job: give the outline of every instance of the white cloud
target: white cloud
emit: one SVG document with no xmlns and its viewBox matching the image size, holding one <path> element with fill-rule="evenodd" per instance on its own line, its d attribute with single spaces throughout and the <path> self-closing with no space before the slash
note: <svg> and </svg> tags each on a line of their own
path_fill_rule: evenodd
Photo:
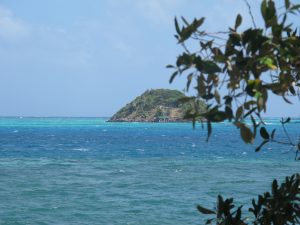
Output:
<svg viewBox="0 0 300 225">
<path fill-rule="evenodd" d="M 2 6 L 0 6 L 0 38 L 4 39 L 5 40 L 17 40 L 25 38 L 29 36 L 29 27 L 22 21 L 16 17 L 14 15 L 10 10 Z"/>
</svg>

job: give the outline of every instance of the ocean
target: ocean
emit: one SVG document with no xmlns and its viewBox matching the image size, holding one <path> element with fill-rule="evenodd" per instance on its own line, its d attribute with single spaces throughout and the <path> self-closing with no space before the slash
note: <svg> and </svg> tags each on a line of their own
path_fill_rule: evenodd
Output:
<svg viewBox="0 0 300 225">
<path fill-rule="evenodd" d="M 108 123 L 106 118 L 29 118 L 9 117 L 0 119 L 0 224 L 105 224 L 145 225 L 178 224 L 204 224 L 205 217 L 197 212 L 195 205 L 199 204 L 212 208 L 216 206 L 216 196 L 221 193 L 224 197 L 235 197 L 236 206 L 242 204 L 246 213 L 250 205 L 251 199 L 264 192 L 270 190 L 271 183 L 274 178 L 282 180 L 287 176 L 300 171 L 300 164 L 294 160 L 295 152 L 287 146 L 272 144 L 267 145 L 258 153 L 253 152 L 260 140 L 253 145 L 247 145 L 243 143 L 236 128 L 228 123 L 214 124 L 211 139 L 206 143 L 206 132 L 199 124 L 194 131 L 190 123 Z M 267 120 L 267 130 L 276 129 L 276 136 L 285 139 L 278 118 L 271 118 Z M 286 125 L 292 139 L 296 141 L 300 135 L 299 120 Z"/>
</svg>

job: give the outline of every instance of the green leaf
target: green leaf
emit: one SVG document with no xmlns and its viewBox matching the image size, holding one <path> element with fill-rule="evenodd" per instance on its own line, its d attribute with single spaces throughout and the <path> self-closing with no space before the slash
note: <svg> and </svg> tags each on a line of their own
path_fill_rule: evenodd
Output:
<svg viewBox="0 0 300 225">
<path fill-rule="evenodd" d="M 290 8 L 290 0 L 285 0 L 285 8 L 288 9 Z"/>
<path fill-rule="evenodd" d="M 273 129 L 272 133 L 271 134 L 271 139 L 274 139 L 274 134 L 275 136 L 276 129 Z"/>
<path fill-rule="evenodd" d="M 289 116 L 284 122 L 282 118 L 282 124 L 285 124 L 290 122 L 291 118 Z"/>
<path fill-rule="evenodd" d="M 187 84 L 186 89 L 188 92 L 191 83 L 192 81 L 192 80 L 194 73 L 190 73 L 187 77 Z"/>
<path fill-rule="evenodd" d="M 183 27 L 181 31 L 180 32 L 180 38 L 179 43 L 182 43 L 191 37 L 192 34 L 196 32 L 199 27 L 203 24 L 205 18 L 201 18 L 198 20 L 196 19 L 192 22 L 194 23 L 188 24 L 188 22 L 184 19 L 183 21 L 186 23 L 187 27 Z"/>
<path fill-rule="evenodd" d="M 258 99 L 258 101 L 260 97 L 261 98 L 262 97 L 262 93 L 258 91 L 256 91 L 253 97 Z M 258 106 L 260 105 L 258 104 L 257 104 Z"/>
<path fill-rule="evenodd" d="M 246 125 L 245 124 L 241 124 L 240 127 L 240 133 L 242 138 L 244 142 L 248 144 L 249 143 L 251 143 L 252 144 L 254 140 L 254 138 L 250 128 Z"/>
<path fill-rule="evenodd" d="M 267 0 L 263 0 L 261 4 L 261 13 L 265 21 L 266 21 L 267 15 Z"/>
<path fill-rule="evenodd" d="M 283 97 L 284 101 L 288 103 L 289 104 L 294 104 L 292 102 L 285 97 L 285 95 L 281 96 Z"/>
<path fill-rule="evenodd" d="M 219 111 L 212 113 L 207 116 L 207 119 L 212 122 L 221 122 L 227 119 L 228 117 L 227 113 L 222 111 Z"/>
<path fill-rule="evenodd" d="M 194 30 L 197 30 L 204 22 L 205 18 L 203 17 L 198 20 L 195 20 L 194 23 Z"/>
<path fill-rule="evenodd" d="M 239 14 L 238 13 L 235 23 L 235 30 L 241 25 L 242 21 L 242 16 Z"/>
<path fill-rule="evenodd" d="M 175 68 L 175 66 L 171 65 L 167 65 L 166 68 Z"/>
<path fill-rule="evenodd" d="M 271 58 L 267 56 L 266 56 L 262 58 L 261 57 L 260 63 L 267 66 L 268 68 L 272 70 L 276 70 L 277 68 L 278 67 L 274 64 L 274 60 Z"/>
<path fill-rule="evenodd" d="M 174 19 L 175 27 L 177 34 L 181 35 L 181 30 L 180 30 L 178 22 L 176 16 Z"/>
<path fill-rule="evenodd" d="M 171 76 L 169 80 L 169 83 L 172 83 L 175 78 L 178 74 L 178 71 L 175 71 Z"/>
<path fill-rule="evenodd" d="M 197 207 L 198 211 L 202 213 L 203 214 L 216 214 L 216 212 L 214 212 L 214 211 L 203 207 L 199 205 L 197 205 Z"/>
<path fill-rule="evenodd" d="M 212 61 L 204 60 L 202 62 L 202 72 L 204 73 L 211 74 L 221 72 L 221 70 L 217 64 Z"/>
<path fill-rule="evenodd" d="M 269 20 L 272 20 L 276 15 L 276 9 L 274 1 L 270 0 L 268 2 L 268 16 Z"/>
<path fill-rule="evenodd" d="M 183 17 L 181 17 L 182 21 L 184 22 L 186 26 L 189 26 L 189 24 L 187 20 Z"/>
<path fill-rule="evenodd" d="M 247 85 L 245 89 L 245 90 L 247 93 L 249 95 L 253 97 L 255 96 L 255 95 L 261 87 L 261 80 L 257 79 L 253 80 L 248 80 Z"/>
<path fill-rule="evenodd" d="M 272 0 L 263 0 L 261 6 L 261 13 L 263 17 L 265 24 L 266 28 L 276 25 L 277 25 L 277 20 L 275 4 Z"/>
<path fill-rule="evenodd" d="M 260 133 L 261 137 L 268 140 L 270 138 L 269 134 L 266 129 L 265 127 L 261 127 L 260 129 Z"/>
<path fill-rule="evenodd" d="M 296 95 L 296 91 L 293 86 L 290 86 L 289 88 L 289 92 L 290 91 L 292 95 Z"/>
<path fill-rule="evenodd" d="M 176 62 L 176 66 L 179 67 L 184 65 L 187 66 L 191 66 L 191 65 L 193 62 L 194 55 L 190 55 L 186 53 L 184 53 L 178 57 Z"/>
<path fill-rule="evenodd" d="M 293 6 L 289 9 L 292 11 L 295 11 L 300 9 L 300 4 L 298 4 Z"/>
</svg>

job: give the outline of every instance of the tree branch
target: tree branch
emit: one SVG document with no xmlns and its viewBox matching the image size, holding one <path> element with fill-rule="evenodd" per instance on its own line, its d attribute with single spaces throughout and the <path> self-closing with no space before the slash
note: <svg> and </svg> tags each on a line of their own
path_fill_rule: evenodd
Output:
<svg viewBox="0 0 300 225">
<path fill-rule="evenodd" d="M 249 0 L 244 0 L 244 1 L 248 8 L 250 16 L 252 20 L 253 25 L 256 29 L 256 25 L 253 14 L 252 13 L 251 7 L 248 1 Z"/>
</svg>

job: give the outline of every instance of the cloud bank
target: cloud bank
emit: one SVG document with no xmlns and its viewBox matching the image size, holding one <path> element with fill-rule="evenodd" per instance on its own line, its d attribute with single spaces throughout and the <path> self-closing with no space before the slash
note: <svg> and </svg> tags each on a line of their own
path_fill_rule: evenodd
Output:
<svg viewBox="0 0 300 225">
<path fill-rule="evenodd" d="M 0 38 L 7 41 L 11 41 L 23 39 L 29 36 L 30 32 L 29 26 L 24 23 L 24 22 L 15 17 L 13 13 L 8 9 L 2 6 L 0 6 Z"/>
</svg>

